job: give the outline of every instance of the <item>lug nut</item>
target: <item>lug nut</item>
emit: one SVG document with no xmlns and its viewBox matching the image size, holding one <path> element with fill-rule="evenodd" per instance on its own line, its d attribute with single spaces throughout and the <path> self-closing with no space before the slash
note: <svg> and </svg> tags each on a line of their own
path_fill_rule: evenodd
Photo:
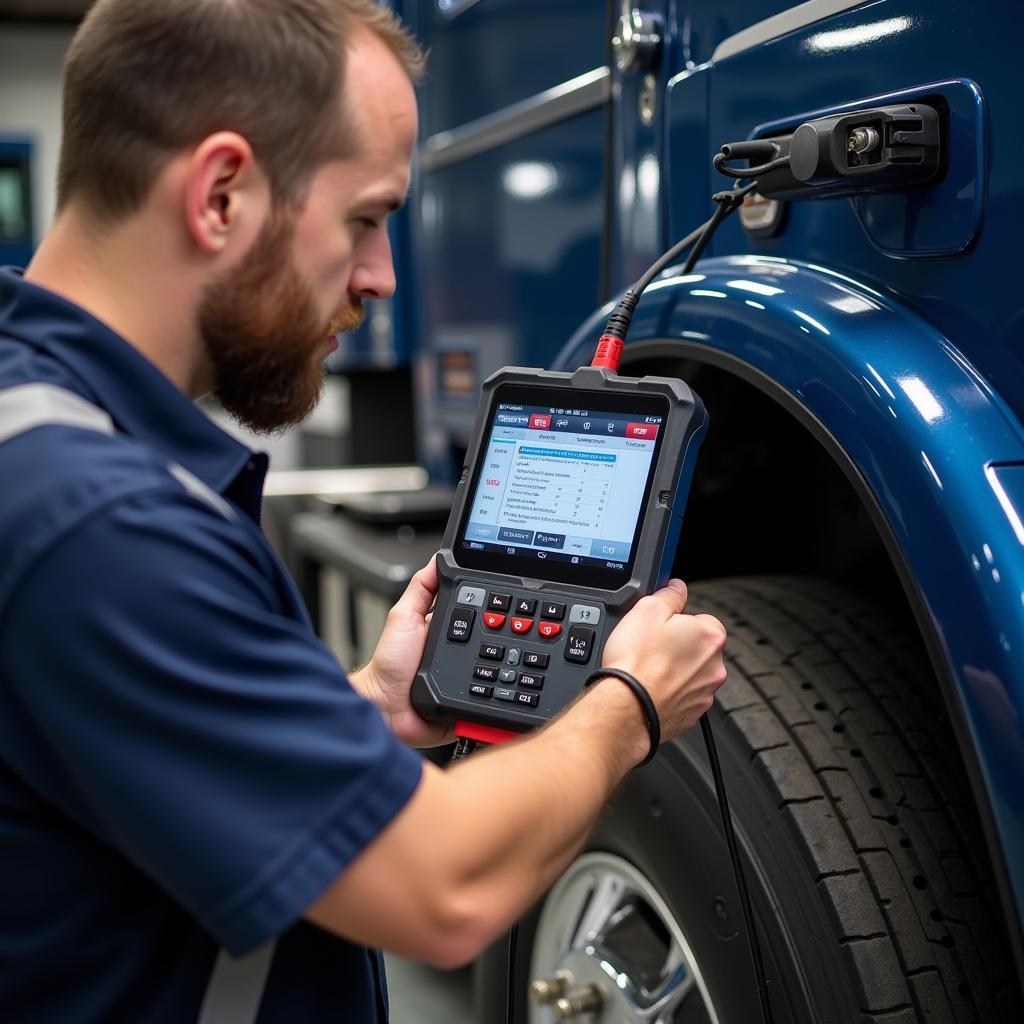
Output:
<svg viewBox="0 0 1024 1024">
<path fill-rule="evenodd" d="M 553 1007 L 555 1020 L 564 1021 L 585 1015 L 600 1012 L 604 1004 L 604 995 L 596 985 L 591 985 L 584 988 L 577 989 L 556 1000 Z"/>
<path fill-rule="evenodd" d="M 880 140 L 879 134 L 875 129 L 867 127 L 853 128 L 848 137 L 848 151 L 859 155 L 872 151 L 878 147 Z"/>
<path fill-rule="evenodd" d="M 560 969 L 555 972 L 553 977 L 549 979 L 538 979 L 531 982 L 530 987 L 530 993 L 535 1002 L 542 1005 L 553 1003 L 557 999 L 569 992 L 574 982 L 572 974 L 568 970 Z"/>
</svg>

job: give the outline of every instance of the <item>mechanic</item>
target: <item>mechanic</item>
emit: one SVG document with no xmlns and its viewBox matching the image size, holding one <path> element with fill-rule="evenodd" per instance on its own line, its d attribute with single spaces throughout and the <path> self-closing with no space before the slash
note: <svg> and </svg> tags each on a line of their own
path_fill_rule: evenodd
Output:
<svg viewBox="0 0 1024 1024">
<path fill-rule="evenodd" d="M 432 564 L 418 572 L 392 612 L 371 663 L 347 676 L 313 633 L 297 592 L 258 528 L 265 461 L 214 426 L 191 400 L 210 391 L 245 425 L 270 432 L 300 421 L 317 401 L 330 334 L 360 322 L 363 300 L 389 296 L 395 287 L 385 219 L 404 202 L 417 126 L 414 88 L 424 57 L 393 15 L 363 0 L 97 0 L 67 56 L 57 218 L 26 272 L 0 272 L 0 851 L 0 1018 L 8 1022 L 159 1022 L 250 1020 L 384 1022 L 388 1008 L 379 948 L 440 965 L 465 964 L 508 927 L 567 867 L 617 783 L 647 754 L 648 734 L 634 693 L 607 677 L 539 733 L 441 771 L 411 750 L 449 738 L 417 717 L 407 700 L 438 581 Z M 639 603 L 607 642 L 604 661 L 642 679 L 657 704 L 666 740 L 695 724 L 724 680 L 724 631 L 715 618 L 684 614 L 686 587 L 679 580 Z"/>
</svg>

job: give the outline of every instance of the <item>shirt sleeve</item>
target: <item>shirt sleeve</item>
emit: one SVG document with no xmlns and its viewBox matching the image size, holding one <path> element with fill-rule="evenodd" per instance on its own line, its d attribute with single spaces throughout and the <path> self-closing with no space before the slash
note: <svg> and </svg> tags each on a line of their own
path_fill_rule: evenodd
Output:
<svg viewBox="0 0 1024 1024">
<path fill-rule="evenodd" d="M 16 590 L 0 631 L 0 660 L 14 694 L 32 721 L 51 768 L 48 797 L 158 881 L 232 953 L 242 954 L 285 930 L 403 807 L 421 778 L 421 757 L 395 739 L 375 707 L 355 692 L 333 656 L 304 625 L 282 614 L 276 592 L 243 530 L 182 495 L 161 493 L 120 501 L 71 533 L 45 555 Z"/>
</svg>

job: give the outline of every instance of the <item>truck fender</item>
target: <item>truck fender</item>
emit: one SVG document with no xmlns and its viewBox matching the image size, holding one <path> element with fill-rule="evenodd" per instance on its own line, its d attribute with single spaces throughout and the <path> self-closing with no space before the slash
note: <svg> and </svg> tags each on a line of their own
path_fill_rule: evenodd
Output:
<svg viewBox="0 0 1024 1024">
<path fill-rule="evenodd" d="M 841 466 L 868 509 L 896 567 L 933 662 L 963 755 L 990 849 L 1004 909 L 1024 907 L 1024 798 L 1019 784 L 1024 756 L 1024 501 L 1024 428 L 997 393 L 954 345 L 919 314 L 893 298 L 825 266 L 777 257 L 730 256 L 703 260 L 692 274 L 661 277 L 642 296 L 629 335 L 623 362 L 670 353 L 725 368 L 771 395 L 811 430 Z M 613 303 L 587 320 L 557 356 L 553 369 L 569 369 L 589 361 Z M 1022 967 L 1021 914 L 1008 913 L 1019 971 Z"/>
</svg>

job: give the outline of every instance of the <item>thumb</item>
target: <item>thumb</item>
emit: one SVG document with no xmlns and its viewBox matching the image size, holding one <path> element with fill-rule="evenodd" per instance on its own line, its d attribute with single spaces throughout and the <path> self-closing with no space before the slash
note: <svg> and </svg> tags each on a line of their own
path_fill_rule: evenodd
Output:
<svg viewBox="0 0 1024 1024">
<path fill-rule="evenodd" d="M 413 575 L 405 591 L 397 603 L 395 608 L 400 608 L 403 612 L 420 617 L 425 617 L 432 607 L 438 588 L 438 572 L 435 558 L 431 558 L 427 564 Z"/>
<path fill-rule="evenodd" d="M 682 580 L 673 578 L 669 580 L 667 585 L 650 595 L 647 599 L 650 602 L 658 604 L 665 614 L 666 619 L 672 616 L 684 612 L 688 596 L 687 586 Z"/>
</svg>

